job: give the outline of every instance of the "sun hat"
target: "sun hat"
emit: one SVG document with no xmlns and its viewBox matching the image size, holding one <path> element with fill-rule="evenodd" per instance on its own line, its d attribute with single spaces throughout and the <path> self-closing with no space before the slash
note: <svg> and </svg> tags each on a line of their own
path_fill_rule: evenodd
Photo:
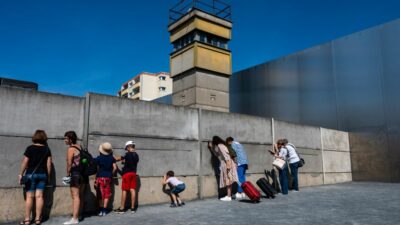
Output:
<svg viewBox="0 0 400 225">
<path fill-rule="evenodd" d="M 100 150 L 98 151 L 104 155 L 110 155 L 108 154 L 112 153 L 112 145 L 110 143 L 106 142 L 100 145 L 98 150 Z"/>
<path fill-rule="evenodd" d="M 127 141 L 125 145 L 125 150 L 127 150 L 127 147 L 131 145 L 135 146 L 135 142 L 131 141 Z"/>
</svg>

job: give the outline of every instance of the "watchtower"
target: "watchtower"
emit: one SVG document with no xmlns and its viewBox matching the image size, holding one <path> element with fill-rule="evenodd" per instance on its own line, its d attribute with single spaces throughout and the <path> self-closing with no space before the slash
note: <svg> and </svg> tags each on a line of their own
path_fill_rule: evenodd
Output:
<svg viewBox="0 0 400 225">
<path fill-rule="evenodd" d="M 173 46 L 173 49 L 170 55 L 170 72 L 173 79 L 173 90 L 172 99 L 173 105 L 184 106 L 227 112 L 229 111 L 229 78 L 232 72 L 231 59 L 231 52 L 228 47 L 228 43 L 231 39 L 231 31 L 232 27 L 231 16 L 231 6 L 226 3 L 219 0 L 182 0 L 170 9 L 170 14 L 168 30 L 170 33 L 170 41 Z"/>
</svg>

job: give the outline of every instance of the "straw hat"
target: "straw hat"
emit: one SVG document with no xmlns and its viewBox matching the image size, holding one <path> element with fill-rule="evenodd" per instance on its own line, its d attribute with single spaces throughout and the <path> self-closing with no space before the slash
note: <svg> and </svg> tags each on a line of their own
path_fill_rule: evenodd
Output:
<svg viewBox="0 0 400 225">
<path fill-rule="evenodd" d="M 106 142 L 102 144 L 99 147 L 99 152 L 103 154 L 104 155 L 108 155 L 112 153 L 112 145 L 110 143 Z"/>
</svg>

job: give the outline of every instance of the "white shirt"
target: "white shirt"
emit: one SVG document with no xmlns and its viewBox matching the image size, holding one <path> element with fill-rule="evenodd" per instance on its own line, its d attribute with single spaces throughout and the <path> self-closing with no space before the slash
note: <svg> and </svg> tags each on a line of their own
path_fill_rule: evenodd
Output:
<svg viewBox="0 0 400 225">
<path fill-rule="evenodd" d="M 183 184 L 183 182 L 179 180 L 175 177 L 170 177 L 165 181 L 167 182 L 174 186 L 176 186 L 180 184 Z"/>
<path fill-rule="evenodd" d="M 289 143 L 290 144 L 288 144 L 282 149 L 287 149 L 288 152 L 289 150 L 289 158 L 287 159 L 289 162 L 289 164 L 299 162 L 300 160 L 300 159 L 295 149 L 294 145 L 293 145 Z"/>
<path fill-rule="evenodd" d="M 279 150 L 279 157 L 286 161 L 287 159 L 287 151 L 288 151 L 285 147 L 281 147 Z"/>
</svg>

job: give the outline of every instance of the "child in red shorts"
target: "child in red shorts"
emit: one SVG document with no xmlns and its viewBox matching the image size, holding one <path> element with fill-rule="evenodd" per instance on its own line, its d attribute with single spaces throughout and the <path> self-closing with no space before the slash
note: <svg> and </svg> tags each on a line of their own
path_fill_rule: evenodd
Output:
<svg viewBox="0 0 400 225">
<path fill-rule="evenodd" d="M 107 213 L 107 208 L 109 200 L 111 196 L 111 181 L 113 174 L 117 169 L 116 162 L 112 154 L 112 147 L 110 143 L 107 142 L 100 145 L 99 148 L 100 155 L 94 159 L 98 166 L 98 171 L 96 177 L 95 184 L 95 188 L 97 193 L 97 197 L 99 200 L 99 205 L 100 211 L 98 215 L 101 216 L 105 216 Z"/>
<path fill-rule="evenodd" d="M 129 191 L 131 195 L 131 207 L 130 209 L 131 213 L 135 213 L 136 188 L 136 177 L 137 165 L 139 161 L 139 157 L 135 150 L 135 143 L 132 141 L 128 141 L 125 145 L 126 154 L 122 157 L 117 158 L 117 161 L 121 160 L 124 164 L 122 171 L 122 183 L 121 188 L 122 186 L 121 204 L 120 208 L 116 209 L 115 212 L 121 214 L 125 213 L 125 207 L 127 192 Z"/>
</svg>

